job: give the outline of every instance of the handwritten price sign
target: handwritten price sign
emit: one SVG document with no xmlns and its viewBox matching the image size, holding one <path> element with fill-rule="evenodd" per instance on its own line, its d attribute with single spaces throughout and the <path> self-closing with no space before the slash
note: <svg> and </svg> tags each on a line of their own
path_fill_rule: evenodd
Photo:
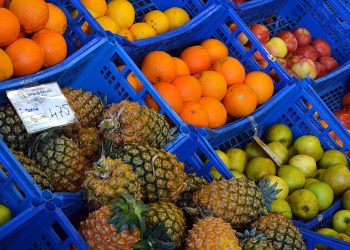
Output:
<svg viewBox="0 0 350 250">
<path fill-rule="evenodd" d="M 6 94 L 23 122 L 28 133 L 34 133 L 55 127 L 63 126 L 77 122 L 75 114 L 71 107 L 69 106 L 68 102 L 57 83 L 51 83 L 20 89 L 7 91 Z"/>
</svg>

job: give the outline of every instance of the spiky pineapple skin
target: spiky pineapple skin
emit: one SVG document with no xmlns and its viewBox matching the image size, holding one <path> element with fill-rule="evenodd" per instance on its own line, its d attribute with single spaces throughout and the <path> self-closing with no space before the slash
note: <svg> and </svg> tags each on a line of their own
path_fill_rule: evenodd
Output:
<svg viewBox="0 0 350 250">
<path fill-rule="evenodd" d="M 97 127 L 93 127 L 89 128 L 80 128 L 78 132 L 78 140 L 80 148 L 84 155 L 87 160 L 91 161 L 95 161 L 99 158 L 102 145 L 102 141 L 101 136 Z"/>
<path fill-rule="evenodd" d="M 167 233 L 170 237 L 173 242 L 175 242 L 179 247 L 183 241 L 185 237 L 186 231 L 186 225 L 183 213 L 177 206 L 172 203 L 168 202 L 158 202 L 154 203 L 149 203 L 150 210 L 147 216 L 149 222 L 153 227 L 161 223 L 164 223 Z"/>
<path fill-rule="evenodd" d="M 107 157 L 106 161 L 106 165 L 108 173 L 105 176 L 97 170 L 87 171 L 85 175 L 85 180 L 82 186 L 86 192 L 86 196 L 89 203 L 89 207 L 96 209 L 111 202 L 118 194 L 123 193 L 128 193 L 134 196 L 136 200 L 142 200 L 142 193 L 141 186 L 138 180 L 137 175 L 133 172 L 132 167 L 128 164 L 124 164 L 121 160 L 117 159 L 112 159 Z"/>
<path fill-rule="evenodd" d="M 117 233 L 114 225 L 108 223 L 108 221 L 111 217 L 111 213 L 110 211 L 112 207 L 111 205 L 106 205 L 95 211 L 89 214 L 88 218 L 85 221 L 81 222 L 79 231 L 88 244 L 92 250 L 132 250 L 134 244 L 140 240 L 140 232 L 137 228 L 131 233 L 127 228 L 119 233 Z"/>
<path fill-rule="evenodd" d="M 235 228 L 239 227 L 243 224 L 249 223 L 260 217 L 260 215 L 264 208 L 264 204 L 261 192 L 253 181 L 241 178 L 234 178 L 229 180 L 225 180 L 215 181 L 203 187 L 193 194 L 193 200 L 192 205 L 195 207 L 199 207 L 205 214 L 217 217 L 221 217 Z"/>
<path fill-rule="evenodd" d="M 17 159 L 23 166 L 31 176 L 38 186 L 42 188 L 43 189 L 51 189 L 50 179 L 49 178 L 39 165 L 34 161 L 30 159 L 23 154 L 23 152 L 17 151 L 12 150 L 12 152 Z"/>
<path fill-rule="evenodd" d="M 7 146 L 16 150 L 25 152 L 27 149 L 27 144 L 30 137 L 25 128 L 21 120 L 17 114 L 14 108 L 10 105 L 0 106 L 0 137 L 7 145 Z"/>
<path fill-rule="evenodd" d="M 235 230 L 231 228 L 230 224 L 226 222 L 220 218 L 211 217 L 207 217 L 194 224 L 193 228 L 189 232 L 186 241 L 187 250 L 240 250 L 239 242 L 235 234 Z"/>
<path fill-rule="evenodd" d="M 242 250 L 274 250 L 273 244 L 271 240 L 256 238 L 247 238 L 249 239 L 245 239 L 240 242 L 240 246 L 242 247 Z"/>
<path fill-rule="evenodd" d="M 184 171 L 184 164 L 178 160 L 176 156 L 161 149 L 154 148 L 147 145 L 131 144 L 125 144 L 125 145 L 114 147 L 109 147 L 107 154 L 113 158 L 119 158 L 125 163 L 131 164 L 133 166 L 133 170 L 137 175 L 143 191 L 144 199 L 149 202 L 157 201 L 159 200 L 176 202 L 180 196 L 184 189 L 185 172 Z"/>
<path fill-rule="evenodd" d="M 36 148 L 33 152 L 32 157 L 37 163 L 39 163 L 51 181 L 52 190 L 59 192 L 63 191 L 76 192 L 80 190 L 84 179 L 84 172 L 88 169 L 89 165 L 79 148 L 78 144 L 73 140 L 66 137 L 63 135 L 56 134 L 48 136 L 44 141 L 39 141 Z"/>
<path fill-rule="evenodd" d="M 204 178 L 199 176 L 195 174 L 186 174 L 185 183 L 185 188 L 177 202 L 177 206 L 181 207 L 179 208 L 189 207 L 192 201 L 192 197 L 194 192 L 199 190 L 202 187 L 208 184 L 208 183 Z"/>
<path fill-rule="evenodd" d="M 82 127 L 90 127 L 97 126 L 101 119 L 104 108 L 104 105 L 101 99 L 97 96 L 89 92 L 84 91 L 80 89 L 76 90 L 69 88 L 63 88 L 62 91 L 72 109 L 73 109 L 77 117 L 78 121 L 77 128 Z"/>
<path fill-rule="evenodd" d="M 131 143 L 147 144 L 153 147 L 162 148 L 170 141 L 169 130 L 169 126 L 163 116 L 156 111 L 138 103 L 125 100 L 119 103 L 112 104 L 103 114 L 103 120 L 111 119 L 115 123 L 115 127 L 108 129 L 103 129 L 103 138 L 107 141 L 111 141 L 116 144 Z"/>
<path fill-rule="evenodd" d="M 259 234 L 264 234 L 268 239 L 272 240 L 274 249 L 279 250 L 285 250 L 289 249 L 298 250 L 302 250 L 306 249 L 305 244 L 299 231 L 288 218 L 280 214 L 269 214 L 260 218 L 252 224 L 252 227 L 256 227 L 256 232 Z"/>
</svg>

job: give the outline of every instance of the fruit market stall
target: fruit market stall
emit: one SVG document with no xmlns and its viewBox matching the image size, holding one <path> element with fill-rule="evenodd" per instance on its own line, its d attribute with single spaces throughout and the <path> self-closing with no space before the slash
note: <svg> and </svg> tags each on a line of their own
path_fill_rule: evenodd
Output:
<svg viewBox="0 0 350 250">
<path fill-rule="evenodd" d="M 350 66 L 349 36 L 350 32 L 349 1 L 317 0 L 252 0 L 248 1 L 210 0 L 161 1 L 155 0 L 10 0 L 0 0 L 0 249 L 267 249 L 350 249 L 350 138 L 348 122 Z"/>
</svg>

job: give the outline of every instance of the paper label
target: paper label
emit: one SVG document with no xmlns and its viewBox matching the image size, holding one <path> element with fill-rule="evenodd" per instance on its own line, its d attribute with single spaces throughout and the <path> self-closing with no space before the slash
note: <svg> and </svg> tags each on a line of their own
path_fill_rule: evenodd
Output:
<svg viewBox="0 0 350 250">
<path fill-rule="evenodd" d="M 62 126 L 77 122 L 75 114 L 71 107 L 69 106 L 68 102 L 57 83 L 53 81 L 53 83 L 44 84 L 26 88 L 6 91 L 7 96 L 21 119 L 28 133 L 30 134 L 45 130 L 50 128 Z"/>
</svg>

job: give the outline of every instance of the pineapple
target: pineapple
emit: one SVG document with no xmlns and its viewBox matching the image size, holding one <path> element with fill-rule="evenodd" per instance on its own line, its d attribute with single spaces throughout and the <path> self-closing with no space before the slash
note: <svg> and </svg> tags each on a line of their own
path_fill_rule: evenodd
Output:
<svg viewBox="0 0 350 250">
<path fill-rule="evenodd" d="M 209 184 L 208 183 L 203 177 L 198 176 L 194 173 L 195 174 L 187 174 L 185 180 L 185 189 L 183 193 L 181 194 L 180 198 L 177 202 L 177 206 L 181 207 L 179 208 L 184 208 L 189 206 L 191 204 L 192 200 L 192 196 L 194 192 L 198 190 L 205 185 Z"/>
<path fill-rule="evenodd" d="M 80 148 L 84 155 L 86 159 L 93 162 L 97 160 L 98 160 L 99 155 L 102 145 L 102 140 L 100 136 L 99 131 L 97 127 L 93 127 L 89 128 L 80 128 L 78 132 L 78 140 Z"/>
<path fill-rule="evenodd" d="M 146 201 L 151 202 L 160 200 L 165 201 L 177 201 L 184 189 L 185 172 L 184 171 L 184 164 L 178 160 L 176 156 L 161 149 L 154 148 L 147 145 L 133 144 L 126 144 L 121 146 L 110 145 L 106 150 L 107 154 L 113 158 L 119 158 L 125 163 L 132 164 L 134 173 L 136 173 L 141 184 L 144 198 Z"/>
<path fill-rule="evenodd" d="M 103 115 L 103 120 L 100 125 L 100 127 L 103 131 L 103 140 L 110 141 L 116 144 L 131 143 L 148 144 L 153 147 L 162 148 L 168 143 L 170 139 L 169 126 L 164 117 L 156 111 L 138 103 L 125 100 L 119 103 L 111 105 Z"/>
<path fill-rule="evenodd" d="M 244 233 L 245 234 L 237 233 L 237 236 L 241 239 L 240 244 L 243 250 L 274 250 L 273 244 L 271 240 L 266 238 L 267 237 L 261 234 L 257 235 L 256 234 L 256 228 L 255 228 L 251 231 L 245 230 Z"/>
<path fill-rule="evenodd" d="M 0 138 L 12 149 L 21 151 L 25 152 L 27 150 L 27 146 L 29 135 L 26 130 L 21 120 L 17 114 L 14 108 L 10 105 L 0 106 Z"/>
<path fill-rule="evenodd" d="M 92 250 L 99 249 L 128 250 L 132 250 L 135 243 L 140 241 L 142 232 L 145 228 L 145 223 L 142 217 L 147 211 L 148 207 L 143 204 L 138 203 L 129 195 L 123 194 L 119 197 L 117 197 L 117 201 L 111 205 L 107 205 L 89 214 L 87 219 L 80 224 L 80 232 L 84 239 L 85 239 Z"/>
<path fill-rule="evenodd" d="M 256 227 L 256 232 L 259 234 L 264 234 L 268 239 L 272 240 L 274 249 L 278 250 L 287 249 L 303 250 L 307 248 L 306 247 L 301 235 L 298 230 L 289 219 L 284 216 L 280 214 L 269 214 L 263 217 L 262 217 L 253 223 L 251 227 Z"/>
<path fill-rule="evenodd" d="M 133 171 L 131 166 L 122 162 L 122 161 L 118 159 L 114 160 L 109 157 L 105 158 L 103 155 L 100 160 L 94 165 L 95 169 L 92 171 L 87 171 L 85 175 L 85 180 L 82 187 L 86 190 L 86 195 L 90 205 L 95 209 L 97 209 L 103 205 L 106 205 L 111 202 L 116 195 L 120 193 L 128 193 L 134 196 L 138 200 L 142 200 L 142 193 L 140 184 L 138 181 L 137 176 Z"/>
<path fill-rule="evenodd" d="M 149 222 L 151 226 L 155 226 L 159 224 L 164 223 L 165 224 L 166 232 L 170 237 L 173 242 L 180 246 L 184 239 L 186 232 L 186 226 L 184 216 L 182 211 L 176 206 L 172 203 L 168 202 L 159 202 L 155 203 L 149 203 L 150 210 L 147 216 Z"/>
<path fill-rule="evenodd" d="M 43 189 L 51 189 L 51 187 L 50 180 L 46 174 L 36 162 L 26 157 L 23 153 L 24 152 L 16 151 L 12 150 L 12 152 L 17 159 L 23 166 L 31 176 L 33 178 L 37 185 Z"/>
<path fill-rule="evenodd" d="M 235 230 L 231 228 L 230 224 L 225 222 L 222 218 L 209 217 L 199 220 L 189 232 L 186 240 L 187 250 L 240 250 L 239 242 L 235 234 Z"/>
<path fill-rule="evenodd" d="M 86 92 L 82 90 L 74 90 L 70 88 L 63 88 L 62 91 L 66 98 L 69 104 L 74 111 L 76 115 L 78 120 L 78 124 L 74 126 L 76 128 L 85 127 L 83 128 L 97 126 L 101 119 L 104 108 L 104 105 L 102 101 L 99 97 L 95 95 L 90 92 Z"/>
<path fill-rule="evenodd" d="M 210 216 L 221 217 L 235 228 L 239 227 L 243 224 L 249 223 L 259 218 L 265 207 L 270 208 L 272 200 L 276 199 L 275 196 L 281 190 L 275 190 L 277 183 L 269 187 L 269 180 L 263 180 L 260 184 L 260 190 L 254 182 L 243 178 L 234 178 L 229 180 L 225 180 L 215 181 L 201 188 L 201 189 L 194 193 L 193 198 L 193 205 L 205 216 Z"/>
<path fill-rule="evenodd" d="M 30 149 L 29 156 L 38 163 L 45 172 L 51 181 L 53 191 L 67 191 L 74 192 L 79 191 L 84 179 L 84 173 L 88 168 L 87 160 L 83 156 L 77 143 L 73 140 L 61 135 L 54 130 L 49 130 L 40 134 Z"/>
</svg>

